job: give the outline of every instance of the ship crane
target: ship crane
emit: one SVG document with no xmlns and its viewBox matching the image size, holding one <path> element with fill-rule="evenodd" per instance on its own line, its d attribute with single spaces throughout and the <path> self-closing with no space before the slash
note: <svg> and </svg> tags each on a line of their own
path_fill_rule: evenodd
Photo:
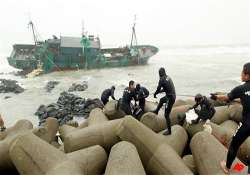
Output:
<svg viewBox="0 0 250 175">
<path fill-rule="evenodd" d="M 140 62 L 140 54 L 138 49 L 137 46 L 138 45 L 137 40 L 135 29 L 136 21 L 136 14 L 134 17 L 134 23 L 132 29 L 132 35 L 130 47 L 130 49 L 133 53 L 134 51 L 137 52 L 132 54 L 136 54 L 137 58 L 137 63 L 139 66 Z M 134 48 L 133 46 L 133 42 L 135 46 Z"/>
<path fill-rule="evenodd" d="M 31 21 L 28 23 L 28 28 L 30 26 L 32 30 L 33 35 L 33 39 L 36 46 L 37 44 L 37 37 L 35 33 L 34 23 Z"/>
</svg>

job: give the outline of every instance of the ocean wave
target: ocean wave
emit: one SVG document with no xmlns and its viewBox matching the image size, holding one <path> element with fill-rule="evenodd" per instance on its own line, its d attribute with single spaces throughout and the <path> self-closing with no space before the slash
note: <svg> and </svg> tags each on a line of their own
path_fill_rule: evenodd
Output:
<svg viewBox="0 0 250 175">
<path fill-rule="evenodd" d="M 166 52 L 166 54 L 171 55 L 188 55 L 186 56 L 193 55 L 207 55 L 226 54 L 245 54 L 250 56 L 250 45 L 246 45 L 234 45 L 216 46 L 194 46 L 168 47 L 162 47 L 162 50 L 160 47 L 160 51 L 162 52 Z"/>
</svg>

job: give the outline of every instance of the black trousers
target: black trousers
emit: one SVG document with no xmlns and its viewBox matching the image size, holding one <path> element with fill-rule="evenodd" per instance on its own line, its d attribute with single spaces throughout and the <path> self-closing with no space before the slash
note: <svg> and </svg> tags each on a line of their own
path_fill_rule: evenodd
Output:
<svg viewBox="0 0 250 175">
<path fill-rule="evenodd" d="M 171 133 L 171 123 L 170 118 L 169 116 L 172 109 L 173 105 L 175 102 L 175 98 L 166 96 L 165 96 L 161 98 L 156 110 L 157 112 L 158 114 L 158 112 L 165 102 L 165 110 L 164 115 L 166 119 L 167 127 L 169 132 Z"/>
<path fill-rule="evenodd" d="M 130 104 L 122 103 L 120 107 L 126 114 L 127 115 L 132 115 L 132 112 Z"/>
<path fill-rule="evenodd" d="M 238 130 L 234 137 L 233 138 L 228 151 L 227 158 L 226 166 L 229 170 L 230 169 L 233 162 L 237 154 L 237 152 L 240 146 L 248 137 L 249 135 L 250 137 L 250 124 L 242 124 L 242 125 Z M 248 172 L 250 172 L 249 170 L 250 170 L 249 168 Z"/>
<path fill-rule="evenodd" d="M 109 102 L 109 99 L 105 98 L 101 98 L 102 103 L 105 105 Z"/>
<path fill-rule="evenodd" d="M 143 111 L 144 111 L 145 105 L 145 98 L 139 100 L 139 105 L 142 110 Z"/>
</svg>

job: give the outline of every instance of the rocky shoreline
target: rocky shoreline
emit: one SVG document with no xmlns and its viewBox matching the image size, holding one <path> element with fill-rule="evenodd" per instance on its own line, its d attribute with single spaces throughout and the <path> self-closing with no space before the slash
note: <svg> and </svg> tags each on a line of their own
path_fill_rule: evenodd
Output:
<svg viewBox="0 0 250 175">
<path fill-rule="evenodd" d="M 134 174 L 143 175 L 147 174 L 151 175 L 164 174 L 176 175 L 183 174 L 197 174 L 201 175 L 210 174 L 224 174 L 220 167 L 220 161 L 226 158 L 227 149 L 231 141 L 232 137 L 238 128 L 241 118 L 242 106 L 238 103 L 234 103 L 229 105 L 215 104 L 216 114 L 209 123 L 201 122 L 197 124 L 189 124 L 185 122 L 182 126 L 178 124 L 178 114 L 185 113 L 195 101 L 191 100 L 177 100 L 172 111 L 170 116 L 172 127 L 172 134 L 168 136 L 161 135 L 166 127 L 166 123 L 162 109 L 158 115 L 150 112 L 157 104 L 153 102 L 147 102 L 145 108 L 145 112 L 139 121 L 131 116 L 125 116 L 123 112 L 116 109 L 117 101 L 111 101 L 102 108 L 95 108 L 90 111 L 89 116 L 84 122 L 79 124 L 71 123 L 60 125 L 60 121 L 55 118 L 51 118 L 52 113 L 39 127 L 34 127 L 28 120 L 20 120 L 15 125 L 0 133 L 0 174 L 7 173 L 26 175 L 42 174 L 51 175 L 85 174 L 98 175 L 104 174 L 111 175 L 119 174 L 128 175 Z M 245 167 L 237 174 L 246 174 L 247 170 L 246 164 L 250 155 L 250 139 L 247 139 L 242 145 L 234 163 L 240 163 Z"/>
</svg>

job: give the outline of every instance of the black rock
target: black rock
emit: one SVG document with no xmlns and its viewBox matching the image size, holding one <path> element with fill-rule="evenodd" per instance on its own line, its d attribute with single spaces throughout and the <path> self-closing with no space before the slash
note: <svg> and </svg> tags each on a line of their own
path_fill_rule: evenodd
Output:
<svg viewBox="0 0 250 175">
<path fill-rule="evenodd" d="M 21 93 L 25 90 L 22 87 L 17 84 L 17 81 L 13 80 L 4 79 L 0 79 L 0 93 L 7 93 L 12 92 L 17 94 L 19 93 Z"/>
<path fill-rule="evenodd" d="M 51 92 L 51 90 L 55 88 L 55 86 L 59 84 L 61 82 L 55 81 L 49 81 L 45 87 L 45 88 L 47 92 Z"/>
<path fill-rule="evenodd" d="M 70 87 L 68 91 L 70 92 L 77 91 L 85 91 L 88 87 L 88 85 L 86 81 L 82 82 L 84 83 L 78 84 L 73 83 L 71 87 Z"/>
<path fill-rule="evenodd" d="M 40 125 L 45 122 L 45 121 L 48 117 L 52 117 L 56 118 L 59 122 L 60 125 L 67 123 L 69 121 L 73 120 L 74 117 L 81 117 L 88 118 L 90 111 L 95 108 L 103 108 L 103 106 L 102 102 L 98 99 L 85 99 L 70 93 L 64 92 L 62 92 L 56 103 L 53 103 L 46 106 L 45 105 L 41 105 L 37 110 L 35 114 L 36 115 L 37 115 L 40 121 L 39 124 Z"/>
</svg>

